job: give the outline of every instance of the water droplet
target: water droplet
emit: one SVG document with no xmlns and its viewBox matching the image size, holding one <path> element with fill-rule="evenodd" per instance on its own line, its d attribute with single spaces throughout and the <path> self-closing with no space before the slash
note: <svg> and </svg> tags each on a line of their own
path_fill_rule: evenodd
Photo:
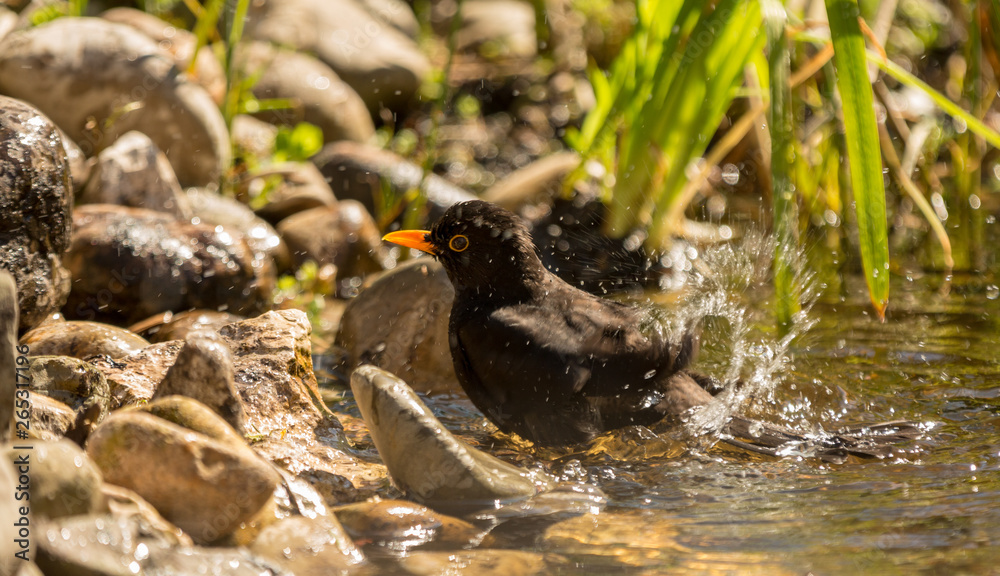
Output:
<svg viewBox="0 0 1000 576">
<path fill-rule="evenodd" d="M 1000 288 L 996 285 L 989 285 L 986 289 L 986 297 L 990 300 L 994 300 L 1000 297 Z"/>
<path fill-rule="evenodd" d="M 652 378 L 656 374 L 656 370 L 654 369 L 645 373 L 644 378 L 647 380 Z"/>
<path fill-rule="evenodd" d="M 763 432 L 763 424 L 759 422 L 752 422 L 749 426 L 748 431 L 750 435 L 756 438 L 760 437 Z"/>
</svg>

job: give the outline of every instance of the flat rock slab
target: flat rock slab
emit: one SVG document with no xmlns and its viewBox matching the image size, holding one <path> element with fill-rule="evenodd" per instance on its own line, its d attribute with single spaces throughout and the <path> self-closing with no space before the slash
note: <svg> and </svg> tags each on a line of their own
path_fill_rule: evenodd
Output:
<svg viewBox="0 0 1000 576">
<path fill-rule="evenodd" d="M 406 383 L 390 373 L 366 364 L 356 369 L 351 378 L 351 385 L 359 408 L 369 427 L 372 439 L 388 469 L 394 484 L 411 497 L 433 508 L 449 511 L 485 508 L 534 497 L 540 490 L 554 487 L 554 481 L 543 474 L 523 470 L 473 448 L 455 436 L 440 423 Z"/>
</svg>

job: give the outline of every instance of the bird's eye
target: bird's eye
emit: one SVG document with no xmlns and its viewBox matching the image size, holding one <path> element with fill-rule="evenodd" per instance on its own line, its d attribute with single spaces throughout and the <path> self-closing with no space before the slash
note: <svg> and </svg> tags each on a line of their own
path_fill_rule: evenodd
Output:
<svg viewBox="0 0 1000 576">
<path fill-rule="evenodd" d="M 467 249 L 469 245 L 469 239 L 464 235 L 459 234 L 454 236 L 453 236 L 449 242 L 449 246 L 453 251 L 457 252 L 461 252 Z"/>
</svg>

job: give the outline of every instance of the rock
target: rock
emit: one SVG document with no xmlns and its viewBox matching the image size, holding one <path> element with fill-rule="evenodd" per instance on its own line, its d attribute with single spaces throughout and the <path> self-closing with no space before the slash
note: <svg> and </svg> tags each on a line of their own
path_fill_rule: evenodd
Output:
<svg viewBox="0 0 1000 576">
<path fill-rule="evenodd" d="M 114 413 L 92 434 L 87 447 L 88 453 L 101 469 L 107 481 L 133 490 L 151 504 L 168 520 L 186 532 L 197 543 L 210 543 L 228 534 L 250 519 L 268 502 L 281 478 L 272 467 L 258 458 L 249 448 L 237 444 L 239 437 L 230 429 L 229 434 L 236 440 L 215 438 L 156 416 L 157 402 L 153 402 L 144 410 Z M 182 412 L 175 420 L 208 422 L 201 429 L 229 427 L 207 408 L 190 399 L 178 398 L 164 409 Z"/>
<path fill-rule="evenodd" d="M 218 107 L 203 88 L 187 81 L 175 66 L 173 58 L 154 41 L 131 27 L 94 18 L 60 18 L 42 25 L 10 33 L 0 45 L 0 92 L 30 102 L 51 118 L 90 156 L 112 144 L 121 135 L 133 130 L 146 134 L 165 153 L 183 186 L 215 183 L 230 160 L 230 147 L 226 127 Z"/>
<path fill-rule="evenodd" d="M 140 209 L 105 205 L 86 205 L 75 209 L 73 241 L 66 256 L 67 265 L 76 279 L 64 311 L 76 318 L 129 324 L 163 311 L 177 311 L 195 308 L 223 309 L 240 315 L 252 315 L 268 308 L 275 281 L 274 266 L 262 255 L 254 252 L 241 236 L 222 227 L 177 221 L 167 214 Z"/>
<path fill-rule="evenodd" d="M 204 46 L 195 54 L 197 46 L 197 37 L 192 32 L 177 28 L 155 16 L 134 8 L 120 7 L 104 11 L 100 16 L 104 20 L 130 26 L 156 42 L 158 46 L 172 56 L 176 67 L 187 74 L 207 91 L 218 105 L 224 101 L 226 86 L 226 78 L 222 65 L 209 46 Z M 195 58 L 194 69 L 190 68 L 191 58 Z"/>
<path fill-rule="evenodd" d="M 23 362 L 19 365 L 18 360 L 21 350 L 17 350 L 18 305 L 17 287 L 12 276 L 6 270 L 0 269 L 0 398 L 6 398 L 0 404 L 0 443 L 7 441 L 10 437 L 14 419 L 15 393 L 18 388 L 18 366 L 23 366 Z"/>
<path fill-rule="evenodd" d="M 361 5 L 375 18 L 392 26 L 412 39 L 417 40 L 420 32 L 420 25 L 410 5 L 402 0 L 362 0 Z"/>
<path fill-rule="evenodd" d="M 407 262 L 379 277 L 347 303 L 334 343 L 347 351 L 347 366 L 352 369 L 362 364 L 372 364 L 397 375 L 418 391 L 429 393 L 460 393 L 462 389 L 455 374 L 448 339 L 449 314 L 454 296 L 454 290 L 442 266 L 429 258 L 418 258 Z"/>
<path fill-rule="evenodd" d="M 561 192 L 562 183 L 566 176 L 580 165 L 580 155 L 571 151 L 563 151 L 541 158 L 510 174 L 482 193 L 481 198 L 499 205 L 509 210 L 515 211 L 526 205 L 530 205 L 553 197 Z"/>
<path fill-rule="evenodd" d="M 313 208 L 335 206 L 337 201 L 329 185 L 313 163 L 289 163 L 268 169 L 262 176 L 251 179 L 248 183 L 248 189 L 252 190 L 256 187 L 263 187 L 268 176 L 276 174 L 281 176 L 281 182 L 268 193 L 266 204 L 256 210 L 257 215 L 275 224 L 292 215 Z"/>
<path fill-rule="evenodd" d="M 19 492 L 17 486 L 26 486 L 25 482 L 30 482 L 30 468 L 27 474 L 22 475 L 7 457 L 0 458 L 0 489 L 6 497 L 0 498 L 0 515 L 4 520 L 0 525 L 0 574 L 14 574 L 19 566 L 35 558 L 35 546 L 38 536 L 32 529 L 36 519 L 31 515 L 31 506 L 24 506 L 16 498 L 18 494 L 31 494 L 23 490 Z M 28 527 L 20 527 L 15 525 L 22 517 L 22 512 Z M 28 450 L 21 450 L 19 456 L 25 456 Z M 14 556 L 20 553 L 24 556 Z"/>
<path fill-rule="evenodd" d="M 234 148 L 259 160 L 270 158 L 275 148 L 275 144 L 278 128 L 271 124 L 260 120 L 252 116 L 240 114 L 233 119 L 231 130 L 231 138 L 234 144 Z"/>
<path fill-rule="evenodd" d="M 76 204 L 112 204 L 137 208 L 143 208 L 172 214 L 180 219 L 190 219 L 193 213 L 166 157 L 147 136 L 139 132 L 133 131 L 123 135 L 110 146 L 100 152 L 90 178 Z"/>
<path fill-rule="evenodd" d="M 308 518 L 299 516 L 286 518 L 264 528 L 250 547 L 252 552 L 270 561 L 297 576 L 324 576 L 331 573 L 344 573 L 365 562 L 365 557 L 354 544 L 333 516 Z"/>
<path fill-rule="evenodd" d="M 17 27 L 19 18 L 17 14 L 5 6 L 0 5 L 0 41 Z"/>
<path fill-rule="evenodd" d="M 389 373 L 370 365 L 364 365 L 355 370 L 351 378 L 351 387 L 360 410 L 369 428 L 373 442 L 388 469 L 394 484 L 411 497 L 438 510 L 474 510 L 530 498 L 543 488 L 553 487 L 553 481 L 539 473 L 530 473 L 473 448 L 453 435 L 440 423 L 406 383 Z"/>
<path fill-rule="evenodd" d="M 281 2 L 262 2 L 251 6 L 244 37 L 292 48 L 300 52 L 311 53 L 331 68 L 358 93 L 371 111 L 387 108 L 399 110 L 409 103 L 430 71 L 430 65 L 413 40 L 389 25 L 379 21 L 354 0 L 289 0 Z"/>
<path fill-rule="evenodd" d="M 386 250 L 382 245 L 380 232 L 373 219 L 360 203 L 351 201 L 342 201 L 332 206 L 315 208 L 294 214 L 278 224 L 278 229 L 298 266 L 308 261 L 314 261 L 320 265 L 331 264 L 337 268 L 338 294 L 351 294 L 350 278 L 362 277 L 373 272 L 381 271 L 388 262 Z M 353 285 L 354 291 L 360 285 L 359 281 Z"/>
<path fill-rule="evenodd" d="M 109 413 L 111 399 L 109 386 L 103 374 L 91 365 L 75 358 L 64 356 L 33 356 L 30 360 L 31 389 L 36 400 L 42 394 L 69 407 L 74 416 L 68 431 L 63 434 L 76 443 L 82 445 L 91 432 Z"/>
<path fill-rule="evenodd" d="M 290 265 L 290 257 L 287 247 L 275 229 L 244 204 L 234 199 L 225 197 L 205 189 L 191 188 L 187 190 L 187 197 L 195 216 L 204 224 L 222 226 L 232 231 L 237 231 L 242 234 L 245 240 L 254 252 L 271 258 L 279 269 L 287 269 Z"/>
<path fill-rule="evenodd" d="M 72 196 L 67 159 L 56 127 L 49 119 L 24 102 L 0 96 L 0 267 L 13 273 L 18 289 L 18 305 L 21 311 L 19 327 L 24 331 L 38 324 L 64 304 L 70 290 L 70 275 L 63 266 L 62 255 L 70 241 L 70 211 Z M 0 70 L 6 57 L 6 41 L 0 44 Z M 0 79 L 0 93 L 5 93 Z"/>
<path fill-rule="evenodd" d="M 333 510 L 349 535 L 357 541 L 370 543 L 388 550 L 396 554 L 405 553 L 411 548 L 432 546 L 437 549 L 457 549 L 481 545 L 489 529 L 478 528 L 463 520 L 437 513 L 425 507 L 406 501 L 376 499 L 339 507 Z"/>
<path fill-rule="evenodd" d="M 73 409 L 64 403 L 45 396 L 40 395 L 32 397 L 29 437 L 47 441 L 57 441 L 66 438 L 72 430 L 75 424 L 77 416 Z"/>
<path fill-rule="evenodd" d="M 529 576 L 537 574 L 558 573 L 549 565 L 544 555 L 532 552 L 509 550 L 494 550 L 484 549 L 441 552 L 415 552 L 400 559 L 400 566 L 406 574 L 417 576 L 433 576 L 445 574 L 464 574 L 482 576 Z"/>
<path fill-rule="evenodd" d="M 537 53 L 537 37 L 534 8 L 530 3 L 517 0 L 468 0 L 462 3 L 461 13 L 462 23 L 456 34 L 456 49 L 460 51 L 478 50 L 482 55 L 494 58 L 533 58 Z"/>
<path fill-rule="evenodd" d="M 89 179 L 93 166 L 95 162 L 91 162 L 76 143 L 60 130 L 60 139 L 67 157 L 70 173 L 70 179 L 72 186 L 73 195 L 75 196 L 81 192 Z"/>
<path fill-rule="evenodd" d="M 166 342 L 172 340 L 185 340 L 190 333 L 197 331 L 209 330 L 216 331 L 223 326 L 245 319 L 241 316 L 210 310 L 190 310 L 179 314 L 167 313 L 155 315 L 130 327 L 132 331 L 144 334 L 152 342 Z"/>
<path fill-rule="evenodd" d="M 267 43 L 255 42 L 241 46 L 241 61 L 239 65 L 245 76 L 257 78 L 252 88 L 254 96 L 259 99 L 288 99 L 293 108 L 258 112 L 256 116 L 273 124 L 291 126 L 303 121 L 316 125 L 323 131 L 325 141 L 350 140 L 364 143 L 375 135 L 374 125 L 365 103 L 357 93 L 323 62 L 305 53 L 277 48 Z"/>
<path fill-rule="evenodd" d="M 109 385 L 111 396 L 111 409 L 116 410 L 122 407 L 139 405 L 151 399 L 156 388 L 175 361 L 184 342 L 170 341 L 151 345 L 136 354 L 117 360 L 104 356 L 96 357 L 91 360 L 92 364 L 103 373 Z"/>
<path fill-rule="evenodd" d="M 113 359 L 120 359 L 135 353 L 148 346 L 149 342 L 129 330 L 103 323 L 84 321 L 66 321 L 44 324 L 26 333 L 21 339 L 20 343 L 29 347 L 31 356 L 67 356 L 84 359 L 99 355 L 103 355 Z"/>
<path fill-rule="evenodd" d="M 352 455 L 340 424 L 323 404 L 312 367 L 310 334 L 311 328 L 305 313 L 297 310 L 286 310 L 266 313 L 258 317 L 226 326 L 219 331 L 228 340 L 236 368 L 235 381 L 242 397 L 247 415 L 247 427 L 254 432 L 253 447 L 260 454 L 295 475 L 314 472 L 318 490 L 327 491 L 320 483 L 332 480 L 331 491 L 343 490 L 342 478 L 347 478 L 353 485 L 349 493 L 343 494 L 344 499 L 353 500 L 366 497 L 385 482 L 384 466 L 363 462 Z"/>
<path fill-rule="evenodd" d="M 350 199 L 362 202 L 371 214 L 377 214 L 373 199 L 383 194 L 383 180 L 393 193 L 400 197 L 410 190 L 419 187 L 423 178 L 422 168 L 393 153 L 372 146 L 348 142 L 338 142 L 326 145 L 311 161 L 318 167 L 338 199 Z M 452 204 L 476 198 L 472 194 L 449 183 L 438 175 L 430 174 L 424 183 L 427 198 L 428 220 L 433 221 L 440 217 Z"/>
<path fill-rule="evenodd" d="M 75 576 L 127 576 L 144 573 L 142 569 L 149 555 L 155 551 L 166 550 L 169 546 L 169 542 L 149 533 L 147 528 L 135 517 L 117 517 L 107 514 L 97 515 L 84 515 L 62 518 L 39 525 L 37 564 L 46 575 Z"/>
<path fill-rule="evenodd" d="M 283 571 L 277 566 L 251 554 L 244 549 L 236 548 L 197 548 L 154 550 L 143 572 L 144 576 L 169 576 L 202 574 L 211 575 L 240 576 L 295 576 L 290 573 Z"/>
<path fill-rule="evenodd" d="M 296 477 L 308 482 L 321 497 L 328 507 L 357 499 L 358 493 L 351 481 L 344 476 L 327 471 L 313 469 L 301 473 Z"/>
<path fill-rule="evenodd" d="M 4 449 L 3 458 L 4 462 L 15 462 L 26 455 L 30 462 L 30 506 L 33 520 L 53 519 L 96 512 L 104 500 L 101 492 L 102 478 L 100 471 L 79 446 L 68 440 L 49 442 L 36 440 L 26 443 L 18 441 L 18 446 L 30 445 L 30 451 L 9 446 Z M 37 533 L 35 542 L 41 539 Z"/>
<path fill-rule="evenodd" d="M 643 509 L 625 513 L 613 513 L 589 514 L 568 519 L 553 525 L 546 529 L 541 539 L 546 549 L 570 556 L 578 554 L 598 554 L 602 556 L 615 558 L 625 568 L 662 566 L 664 555 L 673 551 L 683 557 L 689 555 L 689 551 L 680 540 L 681 535 L 676 526 L 676 519 L 649 514 Z M 635 526 L 643 526 L 638 531 Z"/>
<path fill-rule="evenodd" d="M 108 513 L 117 518 L 134 518 L 144 525 L 150 527 L 152 531 L 172 546 L 193 546 L 193 541 L 180 529 L 162 517 L 156 509 L 135 492 L 123 487 L 105 483 L 100 487 L 103 498 L 102 506 L 99 512 Z"/>
<path fill-rule="evenodd" d="M 172 395 L 180 395 L 195 399 L 211 409 L 236 430 L 241 436 L 246 433 L 244 412 L 238 392 L 235 388 L 233 360 L 227 344 L 218 333 L 206 331 L 192 333 L 188 336 L 174 363 L 152 396 L 154 400 Z"/>
</svg>

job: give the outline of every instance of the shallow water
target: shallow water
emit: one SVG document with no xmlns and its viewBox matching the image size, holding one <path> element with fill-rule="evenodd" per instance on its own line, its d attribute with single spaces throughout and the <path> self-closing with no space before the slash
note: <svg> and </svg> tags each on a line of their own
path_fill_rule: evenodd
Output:
<svg viewBox="0 0 1000 576">
<path fill-rule="evenodd" d="M 501 546 L 559 555 L 550 568 L 557 573 L 619 573 L 914 574 L 1000 574 L 1000 304 L 996 288 L 976 278 L 954 280 L 946 294 L 940 277 L 895 281 L 888 322 L 874 320 L 861 280 L 846 282 L 845 297 L 825 292 L 811 309 L 815 326 L 792 342 L 774 377 L 778 385 L 742 409 L 756 417 L 803 430 L 832 429 L 851 423 L 906 419 L 939 423 L 925 439 L 909 444 L 899 458 L 883 461 L 852 458 L 840 465 L 813 458 L 771 459 L 720 446 L 705 450 L 694 449 L 674 431 L 633 429 L 601 438 L 586 452 L 537 451 L 489 434 L 489 427 L 468 403 L 450 396 L 428 399 L 432 407 L 449 427 L 501 457 L 525 466 L 542 466 L 567 478 L 585 478 L 601 487 L 610 501 L 600 515 L 572 519 L 556 526 L 537 523 L 500 527 L 493 532 Z M 767 316 L 768 302 L 751 288 L 740 294 L 748 328 L 743 336 L 748 354 L 742 373 L 754 373 L 767 353 L 784 354 Z M 722 377 L 732 360 L 731 318 L 707 322 L 699 367 Z"/>
</svg>

